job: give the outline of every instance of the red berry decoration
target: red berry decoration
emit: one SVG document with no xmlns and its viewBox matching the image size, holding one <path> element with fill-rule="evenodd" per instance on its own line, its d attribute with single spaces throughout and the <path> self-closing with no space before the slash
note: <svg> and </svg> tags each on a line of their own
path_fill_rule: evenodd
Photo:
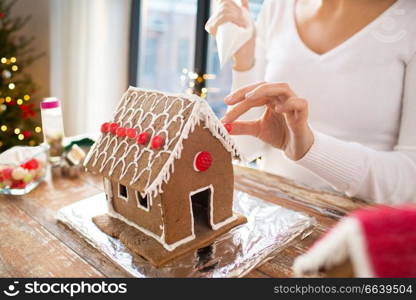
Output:
<svg viewBox="0 0 416 300">
<path fill-rule="evenodd" d="M 137 135 L 137 133 L 136 129 L 132 128 L 128 128 L 126 132 L 127 136 L 131 139 L 135 139 Z"/>
<path fill-rule="evenodd" d="M 22 189 L 26 187 L 26 183 L 22 180 L 14 180 L 11 185 L 10 187 L 15 189 Z"/>
<path fill-rule="evenodd" d="M 13 172 L 12 168 L 6 168 L 2 170 L 2 176 L 4 180 L 9 180 L 12 176 L 12 170 Z"/>
<path fill-rule="evenodd" d="M 111 123 L 110 126 L 110 131 L 112 134 L 116 134 L 116 132 L 119 126 L 117 123 Z"/>
<path fill-rule="evenodd" d="M 228 133 L 231 133 L 232 129 L 232 124 L 231 123 L 228 123 L 224 124 L 224 126 Z"/>
<path fill-rule="evenodd" d="M 147 132 L 143 132 L 139 134 L 137 138 L 137 143 L 141 145 L 143 145 L 147 143 L 149 138 L 149 134 Z"/>
<path fill-rule="evenodd" d="M 101 127 L 101 132 L 103 133 L 105 133 L 109 132 L 110 128 L 110 123 L 106 122 L 102 124 Z"/>
<path fill-rule="evenodd" d="M 38 168 L 39 166 L 39 165 L 38 161 L 34 158 L 21 165 L 21 166 L 26 169 L 30 170 L 34 170 Z"/>
<path fill-rule="evenodd" d="M 206 171 L 212 164 L 212 157 L 210 153 L 205 151 L 204 151 L 197 153 L 194 160 L 194 169 L 200 172 Z"/>
<path fill-rule="evenodd" d="M 126 135 L 126 128 L 122 127 L 118 127 L 120 128 L 117 128 L 116 132 L 117 136 L 121 137 L 125 137 Z"/>
<path fill-rule="evenodd" d="M 152 138 L 152 142 L 151 145 L 152 149 L 156 150 L 161 148 L 164 142 L 163 138 L 160 136 L 157 135 Z"/>
</svg>

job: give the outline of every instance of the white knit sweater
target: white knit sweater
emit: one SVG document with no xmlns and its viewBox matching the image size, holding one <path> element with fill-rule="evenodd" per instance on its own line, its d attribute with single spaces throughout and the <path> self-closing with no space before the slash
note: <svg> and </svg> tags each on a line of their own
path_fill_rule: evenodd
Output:
<svg viewBox="0 0 416 300">
<path fill-rule="evenodd" d="M 348 195 L 382 203 L 416 202 L 416 0 L 399 0 L 374 21 L 337 47 L 322 55 L 316 54 L 303 43 L 298 34 L 294 19 L 294 0 L 266 0 L 257 22 L 256 60 L 254 68 L 246 72 L 233 72 L 233 89 L 259 81 L 276 82 L 287 82 L 297 95 L 309 101 L 309 122 L 314 133 L 315 141 L 312 147 L 301 160 L 294 162 L 285 157 L 282 152 L 251 137 L 234 137 L 249 157 L 254 158 L 261 155 L 260 168 L 293 179 L 298 182 L 320 189 L 332 188 Z M 240 119 L 255 119 L 261 116 L 263 107 L 246 113 Z"/>
</svg>

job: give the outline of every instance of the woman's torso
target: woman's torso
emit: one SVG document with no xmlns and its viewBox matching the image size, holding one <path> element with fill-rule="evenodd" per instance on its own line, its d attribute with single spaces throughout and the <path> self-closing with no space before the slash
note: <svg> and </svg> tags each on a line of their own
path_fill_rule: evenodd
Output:
<svg viewBox="0 0 416 300">
<path fill-rule="evenodd" d="M 268 20 L 268 30 L 265 36 L 267 53 L 266 54 L 267 65 L 265 73 L 265 80 L 271 82 L 288 82 L 297 95 L 309 101 L 309 122 L 313 129 L 343 140 L 360 143 L 377 150 L 391 151 L 396 144 L 400 126 L 401 104 L 406 63 L 416 44 L 409 31 L 412 16 L 406 14 L 415 13 L 408 8 L 416 5 L 410 0 L 399 0 L 373 21 L 338 46 L 321 55 L 314 52 L 305 45 L 299 36 L 294 18 L 294 0 L 269 2 L 272 17 Z M 318 188 L 329 188 L 324 182 L 311 173 L 283 157 L 280 151 L 268 147 L 259 167 Z"/>
</svg>

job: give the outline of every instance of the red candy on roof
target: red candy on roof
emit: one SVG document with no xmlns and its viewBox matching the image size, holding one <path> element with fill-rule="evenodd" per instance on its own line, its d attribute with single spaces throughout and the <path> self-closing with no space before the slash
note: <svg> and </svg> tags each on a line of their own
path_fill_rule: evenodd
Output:
<svg viewBox="0 0 416 300">
<path fill-rule="evenodd" d="M 109 131 L 110 127 L 110 123 L 106 122 L 102 124 L 101 127 L 101 132 L 103 133 L 107 133 Z"/>
<path fill-rule="evenodd" d="M 224 124 L 224 126 L 228 133 L 231 133 L 232 129 L 232 124 L 231 123 L 228 123 Z"/>
<path fill-rule="evenodd" d="M 151 145 L 152 149 L 156 150 L 161 148 L 164 142 L 163 138 L 160 136 L 157 135 L 152 138 L 152 140 Z"/>
<path fill-rule="evenodd" d="M 110 126 L 110 131 L 112 134 L 116 134 L 116 132 L 119 126 L 117 123 L 111 123 Z"/>
<path fill-rule="evenodd" d="M 149 138 L 149 134 L 147 132 L 143 132 L 139 134 L 137 138 L 137 143 L 141 145 L 142 145 L 146 144 Z"/>
<path fill-rule="evenodd" d="M 117 128 L 116 132 L 117 136 L 121 137 L 125 137 L 126 135 L 126 128 L 122 127 L 118 127 L 120 128 Z"/>
<path fill-rule="evenodd" d="M 126 135 L 131 139 L 135 139 L 137 135 L 137 133 L 136 129 L 132 128 L 128 128 L 126 132 Z"/>
</svg>

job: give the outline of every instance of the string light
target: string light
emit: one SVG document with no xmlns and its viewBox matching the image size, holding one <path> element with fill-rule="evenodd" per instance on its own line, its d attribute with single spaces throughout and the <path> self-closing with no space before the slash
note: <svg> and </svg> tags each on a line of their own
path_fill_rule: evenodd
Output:
<svg viewBox="0 0 416 300">
<path fill-rule="evenodd" d="M 8 96 L 5 98 L 7 103 L 11 102 L 11 97 Z"/>
<path fill-rule="evenodd" d="M 30 96 L 26 94 L 27 95 L 23 95 L 25 96 L 23 97 L 25 101 L 26 101 L 30 100 Z"/>
<path fill-rule="evenodd" d="M 19 140 L 23 140 L 24 139 L 24 135 L 23 134 L 19 134 L 18 137 Z"/>
<path fill-rule="evenodd" d="M 4 132 L 7 131 L 7 126 L 6 125 L 2 125 L 0 128 L 0 130 Z"/>
<path fill-rule="evenodd" d="M 11 57 L 10 60 L 11 63 L 14 63 L 18 60 L 14 57 Z"/>
<path fill-rule="evenodd" d="M 0 147 L 4 146 L 3 145 L 3 142 L 1 140 L 0 142 Z"/>
<path fill-rule="evenodd" d="M 23 104 L 23 100 L 22 99 L 18 99 L 17 102 L 18 105 L 22 105 Z"/>
<path fill-rule="evenodd" d="M 2 104 L 6 101 L 5 100 L 4 98 L 0 98 L 0 104 Z"/>
<path fill-rule="evenodd" d="M 4 57 L 2 57 L 0 61 L 1 61 L 1 63 L 5 64 L 7 61 L 8 60 Z"/>
<path fill-rule="evenodd" d="M 37 126 L 36 128 L 35 126 L 35 131 L 36 133 L 40 133 L 42 131 L 41 127 Z"/>
<path fill-rule="evenodd" d="M 8 87 L 11 91 L 12 90 L 15 88 L 15 84 L 13 83 L 9 83 Z"/>
<path fill-rule="evenodd" d="M 16 135 L 20 134 L 20 129 L 18 128 L 17 127 L 14 131 L 14 132 Z"/>
<path fill-rule="evenodd" d="M 37 143 L 33 140 L 30 140 L 29 143 L 30 146 L 33 146 Z"/>
<path fill-rule="evenodd" d="M 18 66 L 17 65 L 13 65 L 12 67 L 12 71 L 17 71 L 18 70 Z"/>
</svg>

